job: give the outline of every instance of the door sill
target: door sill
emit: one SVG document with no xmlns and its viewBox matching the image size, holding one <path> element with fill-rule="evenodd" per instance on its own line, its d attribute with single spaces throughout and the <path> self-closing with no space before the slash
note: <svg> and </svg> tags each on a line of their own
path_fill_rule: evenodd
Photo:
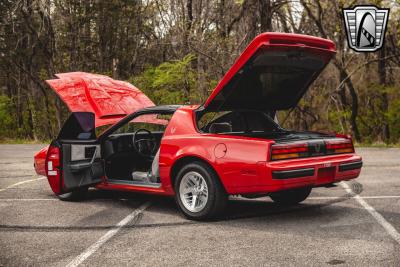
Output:
<svg viewBox="0 0 400 267">
<path fill-rule="evenodd" d="M 137 181 L 119 180 L 113 179 L 109 179 L 111 180 L 107 180 L 107 183 L 112 184 L 116 184 L 120 185 L 120 184 L 124 185 L 128 185 L 141 187 L 154 188 L 161 188 L 161 183 L 149 183 Z"/>
</svg>

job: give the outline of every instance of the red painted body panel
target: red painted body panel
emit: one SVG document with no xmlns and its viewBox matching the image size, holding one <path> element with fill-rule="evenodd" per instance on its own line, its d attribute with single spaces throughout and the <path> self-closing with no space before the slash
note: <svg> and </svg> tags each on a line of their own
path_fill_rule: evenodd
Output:
<svg viewBox="0 0 400 267">
<path fill-rule="evenodd" d="M 115 80 L 103 75 L 80 72 L 67 73 L 55 74 L 60 79 L 46 80 L 50 86 L 62 99 L 72 112 L 94 112 L 96 127 L 115 123 L 125 116 L 145 107 L 155 106 L 153 102 L 137 88 L 127 82 Z M 158 120 L 153 116 L 143 116 L 142 121 L 163 124 L 166 122 L 162 120 Z"/>
<path fill-rule="evenodd" d="M 242 194 L 265 193 L 305 186 L 316 186 L 356 178 L 360 174 L 360 169 L 338 172 L 338 164 L 360 161 L 361 157 L 353 153 L 286 160 L 270 161 L 270 151 L 273 140 L 217 134 L 202 133 L 198 131 L 194 113 L 200 106 L 185 106 L 178 109 L 172 117 L 166 129 L 160 145 L 160 158 L 159 162 L 161 187 L 159 188 L 110 183 L 105 179 L 95 187 L 100 189 L 134 191 L 153 194 L 174 195 L 172 174 L 173 166 L 186 157 L 194 157 L 208 163 L 218 175 L 228 194 Z M 69 73 L 56 75 L 61 79 L 47 81 L 66 103 L 72 111 L 87 111 L 94 112 L 96 116 L 96 126 L 114 123 L 124 116 L 141 108 L 155 105 L 145 95 L 136 88 L 128 83 L 114 80 L 105 76 L 85 73 Z M 272 33 L 266 33 L 258 36 L 245 50 L 219 83 L 204 105 L 206 107 L 224 87 L 237 72 L 261 46 L 286 46 L 306 47 L 310 45 L 324 53 L 335 53 L 335 45 L 329 40 L 303 35 Z M 314 168 L 315 172 L 313 176 L 287 179 L 272 179 L 272 171 L 292 170 L 303 168 Z M 45 174 L 45 160 L 48 148 L 44 148 L 35 155 L 35 168 L 38 174 Z M 147 116 L 145 122 L 164 123 L 152 116 Z"/>
<path fill-rule="evenodd" d="M 34 155 L 34 164 L 35 170 L 37 174 L 45 176 L 46 175 L 45 164 L 46 157 L 49 146 L 45 146 L 47 147 L 42 148 L 38 153 Z"/>
<path fill-rule="evenodd" d="M 316 186 L 357 178 L 360 173 L 360 169 L 352 170 L 343 172 L 339 172 L 338 169 L 339 164 L 352 162 L 361 161 L 361 157 L 355 154 L 344 154 L 340 155 L 334 155 L 310 158 L 286 160 L 272 162 L 268 162 L 263 166 L 264 170 L 264 174 L 260 179 L 260 183 L 256 186 L 251 186 L 246 184 L 233 188 L 227 190 L 233 194 L 256 193 L 273 192 L 297 187 L 312 186 Z M 276 180 L 272 178 L 272 171 L 280 171 L 307 168 L 311 167 L 315 169 L 315 175 L 307 177 Z M 333 171 L 331 176 L 324 176 L 324 173 L 320 170 L 324 168 L 332 168 Z"/>
</svg>

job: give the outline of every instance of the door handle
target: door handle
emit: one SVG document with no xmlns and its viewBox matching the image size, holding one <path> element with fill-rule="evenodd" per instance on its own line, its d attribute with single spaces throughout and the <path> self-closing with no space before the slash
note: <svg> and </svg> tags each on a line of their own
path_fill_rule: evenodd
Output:
<svg viewBox="0 0 400 267">
<path fill-rule="evenodd" d="M 96 145 L 95 150 L 91 159 L 90 162 L 79 163 L 71 164 L 70 167 L 71 171 L 74 172 L 78 172 L 86 169 L 91 167 L 94 162 L 97 152 L 98 148 Z"/>
<path fill-rule="evenodd" d="M 90 162 L 90 165 L 93 164 L 94 161 L 97 153 L 98 146 L 95 146 L 95 148 L 92 158 Z"/>
</svg>

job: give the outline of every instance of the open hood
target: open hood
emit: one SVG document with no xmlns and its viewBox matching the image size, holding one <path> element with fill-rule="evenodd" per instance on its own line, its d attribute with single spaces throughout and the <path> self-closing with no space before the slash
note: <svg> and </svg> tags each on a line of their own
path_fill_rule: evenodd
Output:
<svg viewBox="0 0 400 267">
<path fill-rule="evenodd" d="M 316 79 L 335 53 L 335 46 L 332 41 L 315 37 L 295 34 L 273 33 L 264 33 L 257 36 L 248 46 L 221 80 L 203 105 L 208 111 L 245 109 L 267 111 L 273 111 L 286 109 L 294 107 L 305 93 L 312 82 Z"/>
<path fill-rule="evenodd" d="M 60 97 L 72 112 L 93 112 L 95 115 L 95 127 L 112 124 L 129 114 L 146 107 L 154 106 L 154 104 L 147 96 L 134 86 L 127 82 L 115 80 L 107 76 L 82 72 L 73 72 L 69 73 L 55 74 L 59 79 L 48 80 L 46 81 L 50 86 Z M 164 124 L 163 120 L 159 120 L 154 116 L 150 115 L 142 118 L 147 122 L 160 124 Z"/>
</svg>

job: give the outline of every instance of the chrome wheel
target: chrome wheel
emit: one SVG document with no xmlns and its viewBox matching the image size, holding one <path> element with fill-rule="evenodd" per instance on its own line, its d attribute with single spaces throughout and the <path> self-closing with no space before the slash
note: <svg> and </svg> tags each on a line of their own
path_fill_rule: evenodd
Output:
<svg viewBox="0 0 400 267">
<path fill-rule="evenodd" d="M 208 187 L 206 181 L 200 173 L 194 171 L 190 171 L 183 176 L 180 183 L 179 188 L 179 193 L 180 199 L 185 208 L 191 212 L 199 212 L 203 210 L 207 203 L 208 199 Z"/>
</svg>

